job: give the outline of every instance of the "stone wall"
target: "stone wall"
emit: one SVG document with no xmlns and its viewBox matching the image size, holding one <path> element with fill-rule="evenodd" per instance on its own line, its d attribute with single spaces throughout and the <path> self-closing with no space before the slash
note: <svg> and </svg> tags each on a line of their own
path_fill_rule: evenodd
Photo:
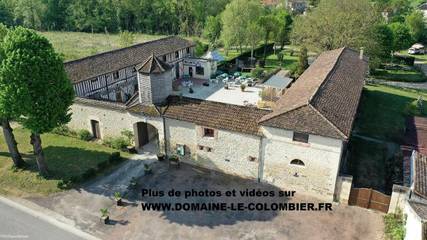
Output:
<svg viewBox="0 0 427 240">
<path fill-rule="evenodd" d="M 176 153 L 176 149 L 177 145 L 185 145 L 186 153 L 183 159 L 184 162 L 223 172 L 248 178 L 256 179 L 258 176 L 258 167 L 260 142 L 260 137 L 256 136 L 215 129 L 215 137 L 203 137 L 203 127 L 191 123 L 170 119 L 166 119 L 166 131 L 168 142 L 168 152 L 172 154 Z"/>
<path fill-rule="evenodd" d="M 294 132 L 275 128 L 263 127 L 262 130 L 265 136 L 262 147 L 264 159 L 263 174 L 263 179 L 267 182 L 286 189 L 299 191 L 308 193 L 315 196 L 332 201 L 335 190 L 335 185 L 338 174 L 342 150 L 343 142 L 337 139 L 333 139 L 314 135 L 309 135 L 309 143 L 301 143 L 292 141 L 293 133 Z M 290 162 L 295 159 L 298 159 L 304 162 L 304 166 L 291 165 Z"/>
<path fill-rule="evenodd" d="M 91 120 L 95 120 L 99 122 L 100 128 L 101 138 L 121 136 L 121 132 L 125 129 L 132 131 L 134 131 L 134 125 L 138 122 L 145 122 L 151 125 L 158 130 L 159 141 L 162 147 L 164 142 L 163 125 L 162 117 L 150 117 L 136 114 L 132 114 L 126 111 L 114 110 L 107 108 L 85 104 L 76 103 L 71 106 L 72 115 L 72 119 L 68 125 L 72 129 L 78 130 L 82 129 L 86 129 L 92 132 L 91 125 Z"/>
<path fill-rule="evenodd" d="M 347 206 L 350 195 L 352 185 L 353 177 L 354 176 L 348 175 L 341 175 L 337 178 L 335 194 L 334 199 L 335 201 L 345 205 Z"/>
<path fill-rule="evenodd" d="M 409 188 L 403 186 L 397 185 L 393 185 L 392 193 L 389 208 L 388 213 L 394 213 L 399 210 L 403 212 L 404 208 L 406 197 L 409 191 Z"/>
</svg>

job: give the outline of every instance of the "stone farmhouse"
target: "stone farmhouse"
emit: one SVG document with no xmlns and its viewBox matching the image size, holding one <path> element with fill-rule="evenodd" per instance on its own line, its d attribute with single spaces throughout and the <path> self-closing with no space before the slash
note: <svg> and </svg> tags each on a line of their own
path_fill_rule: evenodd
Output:
<svg viewBox="0 0 427 240">
<path fill-rule="evenodd" d="M 325 199 L 332 200 L 342 194 L 338 183 L 340 170 L 346 151 L 346 147 L 357 111 L 368 67 L 367 60 L 356 51 L 348 48 L 342 48 L 322 53 L 302 75 L 280 98 L 273 109 L 263 109 L 237 101 L 242 98 L 258 96 L 259 90 L 257 86 L 249 87 L 243 92 L 238 87 L 225 89 L 222 83 L 209 81 L 203 73 L 216 67 L 207 60 L 194 58 L 194 44 L 182 38 L 173 36 L 104 53 L 65 63 L 66 70 L 75 87 L 76 99 L 71 110 L 73 115 L 69 127 L 73 129 L 89 129 L 96 138 L 102 139 L 109 136 L 119 136 L 124 128 L 135 132 L 135 145 L 139 148 L 149 144 L 155 145 L 159 151 L 169 155 L 178 154 L 183 162 L 272 184 L 286 189 L 299 191 Z M 188 87 L 183 83 L 182 76 L 191 72 L 194 93 L 188 93 Z"/>
</svg>

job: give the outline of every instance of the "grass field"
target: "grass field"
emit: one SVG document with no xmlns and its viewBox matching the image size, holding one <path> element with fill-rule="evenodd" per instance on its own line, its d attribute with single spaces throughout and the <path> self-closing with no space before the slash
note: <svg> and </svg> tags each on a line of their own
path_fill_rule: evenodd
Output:
<svg viewBox="0 0 427 240">
<path fill-rule="evenodd" d="M 371 187 L 378 190 L 389 192 L 391 187 L 390 178 L 391 172 L 396 175 L 397 173 L 392 171 L 395 161 L 401 161 L 394 156 L 399 153 L 399 145 L 405 130 L 405 117 L 412 115 L 421 115 L 412 110 L 415 102 L 421 95 L 425 100 L 427 97 L 427 92 L 405 89 L 395 88 L 381 85 L 367 85 L 364 89 L 359 109 L 359 114 L 354 127 L 354 134 L 376 139 L 375 141 L 353 136 L 350 142 L 350 156 L 348 160 L 348 173 L 353 175 L 354 184 L 359 187 Z M 423 113 L 427 113 L 427 107 L 425 104 Z M 401 164 L 397 162 L 397 168 L 401 168 Z"/>
<path fill-rule="evenodd" d="M 407 51 L 408 50 L 401 50 L 399 53 L 403 55 L 410 56 L 411 56 L 415 57 L 416 61 L 418 61 L 422 62 L 427 63 L 427 54 L 413 55 L 408 54 Z"/>
<path fill-rule="evenodd" d="M 427 77 L 424 74 L 424 73 L 417 69 L 407 70 L 393 70 L 377 69 L 373 75 L 374 77 L 379 79 L 392 81 L 409 82 L 423 82 L 427 81 Z"/>
<path fill-rule="evenodd" d="M 29 133 L 26 129 L 18 128 L 14 131 L 20 152 L 29 166 L 24 170 L 12 171 L 12 161 L 9 156 L 8 150 L 4 141 L 4 137 L 0 133 L 0 194 L 5 194 L 17 196 L 22 196 L 45 195 L 61 191 L 57 184 L 62 180 L 67 179 L 73 176 L 80 175 L 90 168 L 96 168 L 98 163 L 102 162 L 108 159 L 110 155 L 114 150 L 93 142 L 87 142 L 74 138 L 52 134 L 43 134 L 42 140 L 47 162 L 51 175 L 49 179 L 42 178 L 38 175 L 36 162 L 32 153 L 32 147 L 29 142 Z M 122 153 L 122 157 L 130 157 L 130 154 Z"/>
<path fill-rule="evenodd" d="M 84 57 L 92 55 L 98 53 L 120 48 L 120 43 L 119 34 L 105 34 L 97 33 L 95 34 L 79 32 L 39 32 L 43 35 L 48 38 L 55 48 L 59 53 L 63 54 L 65 61 L 73 60 Z M 139 33 L 135 34 L 135 39 L 134 44 L 157 39 L 165 36 L 157 35 L 137 34 Z"/>
</svg>

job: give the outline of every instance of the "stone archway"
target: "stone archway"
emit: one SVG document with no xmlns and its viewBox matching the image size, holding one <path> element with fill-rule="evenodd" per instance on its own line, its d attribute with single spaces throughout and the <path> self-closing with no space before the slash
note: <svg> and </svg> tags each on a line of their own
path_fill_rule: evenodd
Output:
<svg viewBox="0 0 427 240">
<path fill-rule="evenodd" d="M 154 150 L 158 151 L 159 145 L 159 132 L 157 128 L 150 124 L 145 122 L 138 122 L 134 124 L 135 148 L 140 149 L 149 144 L 151 149 L 151 147 L 155 147 L 156 149 Z"/>
</svg>

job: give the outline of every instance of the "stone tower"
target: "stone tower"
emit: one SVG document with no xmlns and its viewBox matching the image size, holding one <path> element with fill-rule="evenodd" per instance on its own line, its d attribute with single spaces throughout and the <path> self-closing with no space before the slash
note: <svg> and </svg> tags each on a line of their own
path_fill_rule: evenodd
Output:
<svg viewBox="0 0 427 240">
<path fill-rule="evenodd" d="M 172 92 L 172 84 L 173 78 L 172 67 L 166 63 L 162 61 L 152 54 L 145 62 L 135 67 L 138 73 L 139 99 L 141 103 L 146 105 L 157 104 L 162 103 Z"/>
</svg>

